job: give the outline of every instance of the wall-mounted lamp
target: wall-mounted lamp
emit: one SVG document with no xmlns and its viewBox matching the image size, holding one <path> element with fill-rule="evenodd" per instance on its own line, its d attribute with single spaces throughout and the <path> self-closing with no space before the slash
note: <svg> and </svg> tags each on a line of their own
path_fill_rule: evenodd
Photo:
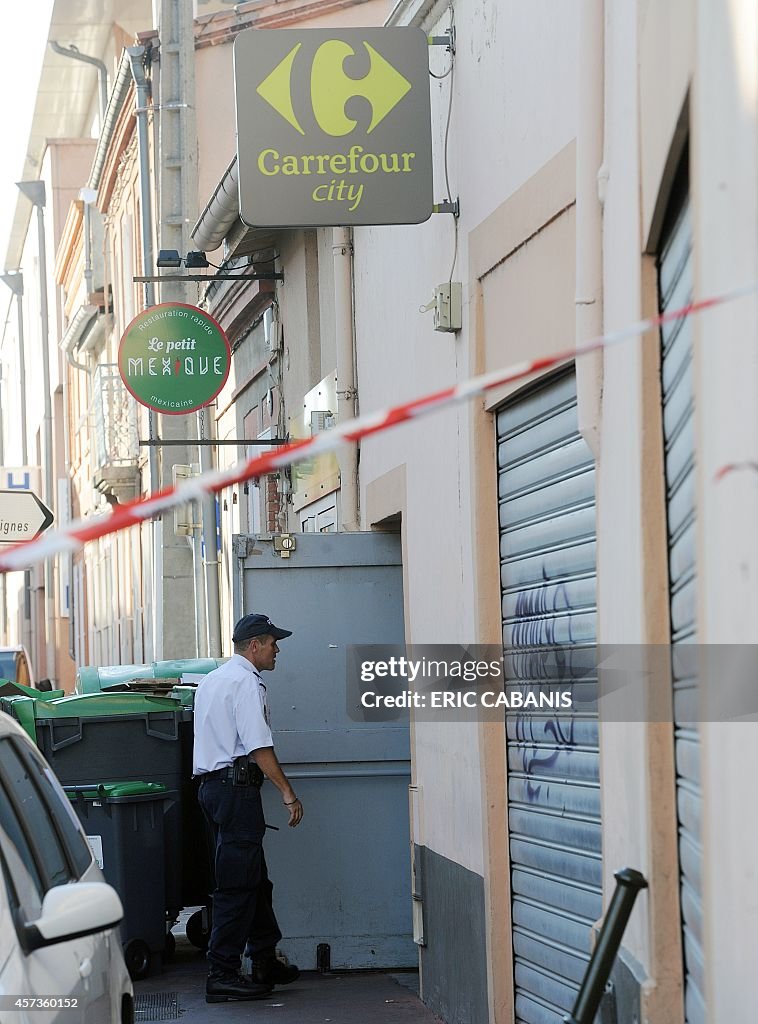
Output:
<svg viewBox="0 0 758 1024">
<path fill-rule="evenodd" d="M 192 251 L 188 252 L 184 261 L 186 268 L 206 268 L 213 265 L 208 261 L 204 252 L 200 251 Z"/>
<path fill-rule="evenodd" d="M 263 273 L 243 274 L 217 273 L 213 275 L 199 275 L 195 274 L 177 275 L 160 275 L 136 276 L 132 279 L 136 282 L 144 282 L 168 280 L 182 280 L 211 282 L 215 280 L 283 280 L 283 273 Z M 158 269 L 180 269 L 183 264 L 186 269 L 213 268 L 218 271 L 222 269 L 209 261 L 204 251 L 190 251 L 183 258 L 177 250 L 160 249 L 156 262 Z"/>
<path fill-rule="evenodd" d="M 181 257 L 177 250 L 171 250 L 163 249 L 159 251 L 157 262 L 157 268 L 164 268 L 178 269 L 183 264 L 187 269 L 196 268 L 207 268 L 214 265 L 209 262 L 206 257 L 204 252 L 200 251 L 191 251 L 187 253 L 186 257 Z"/>
<path fill-rule="evenodd" d="M 177 250 L 167 250 L 161 249 L 158 254 L 157 263 L 157 268 L 170 268 L 177 269 L 182 265 L 182 260 Z"/>
</svg>

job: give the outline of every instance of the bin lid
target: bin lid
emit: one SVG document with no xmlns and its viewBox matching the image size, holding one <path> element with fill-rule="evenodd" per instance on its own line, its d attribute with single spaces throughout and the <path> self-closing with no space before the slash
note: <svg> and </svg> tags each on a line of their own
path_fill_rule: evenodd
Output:
<svg viewBox="0 0 758 1024">
<path fill-rule="evenodd" d="M 141 678 L 149 679 L 154 677 L 152 665 L 138 664 L 101 667 L 80 667 L 76 673 L 75 690 L 77 694 L 98 693 L 104 686 L 124 681 Z"/>
<path fill-rule="evenodd" d="M 89 800 L 126 800 L 131 798 L 148 796 L 163 797 L 168 791 L 168 787 L 160 783 L 140 781 L 122 781 L 88 786 L 64 787 L 70 800 L 75 800 L 79 797 Z"/>
<path fill-rule="evenodd" d="M 37 720 L 43 719 L 69 717 L 84 718 L 98 718 L 119 715 L 154 714 L 181 710 L 178 699 L 167 697 L 162 697 L 136 692 L 109 692 L 100 693 L 76 694 L 45 702 L 35 701 L 34 715 Z"/>
<path fill-rule="evenodd" d="M 168 696 L 179 701 L 182 707 L 191 709 L 194 705 L 194 700 L 197 688 L 196 686 L 188 685 L 175 685 L 169 692 Z"/>
<path fill-rule="evenodd" d="M 227 659 L 200 658 L 202 659 L 178 659 L 155 662 L 147 664 L 135 664 L 97 667 L 85 666 L 77 670 L 75 688 L 77 693 L 94 693 L 113 685 L 138 679 L 167 679 L 180 678 L 184 675 L 204 675 L 221 665 Z"/>
<path fill-rule="evenodd" d="M 13 681 L 4 680 L 0 680 L 0 697 L 9 697 L 24 696 L 42 700 L 51 700 L 65 695 L 65 690 L 61 689 L 45 691 L 41 691 L 33 687 Z"/>
<path fill-rule="evenodd" d="M 12 705 L 12 715 L 35 743 L 37 743 L 37 738 L 35 724 L 35 712 L 38 702 L 41 706 L 47 702 L 37 700 L 36 698 L 24 696 L 17 696 L 2 699 L 6 705 Z"/>
<path fill-rule="evenodd" d="M 185 675 L 204 675 L 212 671 L 224 663 L 227 659 L 200 658 L 202 659 L 179 659 L 154 662 L 155 678 L 180 678 Z"/>
</svg>

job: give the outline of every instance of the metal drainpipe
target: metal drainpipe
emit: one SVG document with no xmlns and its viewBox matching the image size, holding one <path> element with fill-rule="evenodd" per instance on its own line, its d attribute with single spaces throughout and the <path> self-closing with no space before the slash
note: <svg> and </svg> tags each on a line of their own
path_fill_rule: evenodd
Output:
<svg viewBox="0 0 758 1024">
<path fill-rule="evenodd" d="M 0 642 L 8 644 L 7 631 L 8 624 L 7 611 L 7 574 L 3 572 L 0 576 Z M 3 396 L 3 367 L 0 362 L 0 467 L 5 463 L 5 452 L 3 422 L 2 411 L 4 399 Z M 10 307 L 8 310 L 8 318 L 10 315 Z"/>
<path fill-rule="evenodd" d="M 50 48 L 59 55 L 92 65 L 97 69 L 99 81 L 100 126 L 102 127 L 108 100 L 108 74 L 107 67 L 104 62 L 97 58 L 80 53 L 73 44 L 67 48 L 62 46 L 56 41 L 50 40 L 49 44 Z"/>
<path fill-rule="evenodd" d="M 16 298 L 18 342 L 18 355 L 19 389 L 23 404 L 25 408 L 26 396 L 25 345 L 23 307 L 23 275 L 18 271 L 18 283 L 13 285 Z M 24 466 L 28 465 L 28 441 L 26 412 L 24 407 L 21 418 L 21 432 L 22 462 Z"/>
<path fill-rule="evenodd" d="M 85 302 L 89 302 L 92 291 L 93 273 L 91 247 L 91 206 L 97 197 L 94 190 L 83 188 L 79 193 L 84 205 L 83 218 Z M 64 457 L 65 466 L 70 468 L 70 421 L 68 368 L 64 366 L 63 371 Z M 70 596 L 69 603 L 69 618 L 68 635 L 69 655 L 75 660 L 76 648 L 76 617 L 77 611 Z M 88 364 L 76 361 L 71 351 L 66 349 L 67 364 L 80 371 L 90 373 Z M 69 553 L 64 556 L 68 561 L 69 595 L 73 586 L 73 555 Z M 69 506 L 67 510 L 68 518 L 72 519 L 71 490 L 70 485 L 67 490 Z M 53 48 L 58 52 L 57 43 Z"/>
<path fill-rule="evenodd" d="M 194 26 L 192 6 L 184 0 L 161 0 L 156 5 L 158 30 L 161 42 L 160 85 L 157 162 L 159 210 L 183 210 L 186 216 L 195 210 L 197 193 L 197 129 L 196 124 Z M 196 592 L 196 619 L 203 623 L 204 655 L 214 658 L 221 657 L 221 634 L 216 497 L 208 494 L 199 502 L 204 553 L 204 587 Z M 161 247 L 186 252 L 190 241 L 186 224 L 163 219 L 160 225 Z M 215 439 L 215 403 L 196 412 L 197 436 L 200 441 Z M 187 285 L 163 283 L 160 292 L 162 301 L 187 301 Z M 199 461 L 203 474 L 214 469 L 213 447 L 202 442 L 199 446 Z"/>
<path fill-rule="evenodd" d="M 18 382 L 21 399 L 21 430 L 22 464 L 28 466 L 28 442 L 26 408 L 25 342 L 24 333 L 23 303 L 24 287 L 23 274 L 20 269 L 13 273 L 2 275 L 2 278 L 11 290 L 16 299 L 18 358 Z M 28 651 L 32 652 L 32 634 L 31 569 L 24 570 L 23 599 L 22 642 Z"/>
<path fill-rule="evenodd" d="M 210 495 L 205 498 L 201 504 L 202 535 L 205 552 L 204 573 L 205 593 L 206 602 L 198 600 L 198 605 L 207 605 L 201 612 L 205 619 L 204 635 L 208 637 L 207 657 L 218 659 L 222 657 L 221 638 L 221 621 L 218 546 L 216 512 L 216 495 Z M 215 439 L 215 413 L 216 405 L 214 401 L 203 410 L 204 416 L 198 415 L 198 435 L 201 441 Z M 206 473 L 215 469 L 211 446 L 200 444 L 199 449 L 201 472 Z"/>
<path fill-rule="evenodd" d="M 83 187 L 80 191 L 80 197 L 84 204 L 84 221 L 83 225 L 84 245 L 84 270 L 83 274 L 85 282 L 85 303 L 89 303 L 92 292 L 93 272 L 91 250 L 91 204 L 96 200 L 96 193 L 92 190 Z M 66 347 L 65 352 L 68 364 L 75 369 L 91 374 L 91 369 L 88 362 L 82 363 L 78 362 L 70 349 Z M 64 374 L 64 417 L 67 422 L 69 416 L 69 412 L 67 400 L 67 374 Z M 70 465 L 69 452 L 69 436 L 67 428 L 64 435 L 66 455 L 66 465 Z"/>
<path fill-rule="evenodd" d="M 153 243 L 152 202 L 150 179 L 148 125 L 147 121 L 148 85 L 143 66 L 145 46 L 126 47 L 136 88 L 136 109 L 138 136 L 143 274 L 148 275 L 153 273 Z M 162 521 L 160 517 L 152 520 L 153 567 L 153 606 L 152 610 L 154 629 L 153 660 L 162 660 L 163 650 L 163 578 Z M 152 492 L 160 489 L 158 448 L 151 444 L 149 451 L 150 484 Z M 155 305 L 155 291 L 153 282 L 144 282 L 144 301 L 146 309 Z M 157 437 L 157 414 L 149 409 L 149 431 L 151 439 Z"/>
<path fill-rule="evenodd" d="M 208 656 L 218 657 L 221 655 L 213 655 L 207 654 L 207 642 L 208 628 L 206 608 L 206 603 L 202 598 L 205 592 L 205 584 L 202 552 L 203 538 L 199 524 L 194 524 L 195 512 L 198 506 L 198 502 L 192 502 L 189 506 L 193 522 L 192 534 L 186 538 L 192 551 L 193 561 L 193 574 L 196 598 L 195 605 L 196 612 L 195 619 L 196 655 L 198 659 Z"/>
<path fill-rule="evenodd" d="M 54 508 L 54 482 L 52 404 L 50 390 L 49 323 L 47 284 L 46 246 L 44 214 L 45 193 L 42 189 L 40 199 L 36 204 L 38 232 L 38 246 L 40 303 L 44 413 L 44 499 L 49 508 Z M 46 675 L 52 680 L 56 680 L 55 665 L 55 607 L 53 559 L 47 558 L 44 565 L 46 657 Z"/>
<path fill-rule="evenodd" d="M 69 587 L 69 615 L 68 638 L 69 654 L 71 658 L 75 660 L 76 648 L 75 642 L 76 632 L 76 615 L 81 614 L 81 610 L 75 608 L 72 595 L 73 591 L 73 556 L 70 552 L 62 556 L 67 559 L 68 565 Z M 70 396 L 68 366 L 63 366 L 63 373 L 64 454 L 64 458 L 67 471 L 71 464 L 70 451 L 70 410 L 69 406 Z M 66 351 L 67 363 L 78 370 L 84 370 L 89 374 L 89 367 L 75 361 L 71 352 Z M 68 516 L 72 519 L 71 496 L 71 489 L 69 486 L 68 491 L 69 501 Z"/>
<path fill-rule="evenodd" d="M 22 455 L 22 463 L 25 467 L 28 463 L 28 441 L 26 407 L 25 340 L 24 333 L 23 300 L 23 278 L 21 278 L 17 295 L 18 353 L 19 386 L 22 402 L 21 429 Z M 32 652 L 32 610 L 31 589 L 32 579 L 31 570 L 25 569 L 24 574 L 23 595 L 24 605 L 22 634 L 24 645 L 28 651 Z"/>
<path fill-rule="evenodd" d="M 95 190 L 83 189 L 80 192 L 80 197 L 84 203 L 83 217 L 84 221 L 83 227 L 84 233 L 84 269 L 85 291 L 85 299 L 88 304 L 92 293 L 93 275 L 91 244 L 91 206 L 96 198 Z"/>
<path fill-rule="evenodd" d="M 603 334 L 603 247 L 602 206 L 598 190 L 603 178 L 604 76 L 604 0 L 582 0 L 580 7 L 580 42 L 578 90 L 578 124 L 576 154 L 576 274 L 575 329 L 577 343 Z M 600 454 L 600 428 L 603 362 L 602 351 L 580 356 L 576 363 L 579 430 L 597 459 Z"/>
<path fill-rule="evenodd" d="M 71 464 L 70 451 L 70 417 L 69 402 L 70 396 L 68 379 L 69 373 L 68 368 L 65 364 L 62 369 L 63 411 L 64 463 L 68 475 Z M 68 644 L 69 656 L 75 660 L 75 620 L 72 596 L 73 588 L 73 555 L 70 551 L 61 556 L 67 561 L 69 586 L 68 627 Z M 70 476 L 68 476 L 69 484 L 67 488 L 67 517 L 70 521 L 72 516 Z"/>
<path fill-rule="evenodd" d="M 354 351 L 353 290 L 353 253 L 352 234 L 350 228 L 333 228 L 334 284 L 338 422 L 342 424 L 355 417 L 356 401 Z M 340 447 L 338 458 L 340 471 L 341 528 L 347 532 L 358 531 L 360 527 L 358 504 L 358 456 L 356 443 Z"/>
</svg>

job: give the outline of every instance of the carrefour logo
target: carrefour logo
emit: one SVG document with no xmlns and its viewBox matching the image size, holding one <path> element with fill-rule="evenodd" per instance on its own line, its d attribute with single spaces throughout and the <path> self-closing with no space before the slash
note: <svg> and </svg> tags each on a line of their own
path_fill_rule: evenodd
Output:
<svg viewBox="0 0 758 1024">
<path fill-rule="evenodd" d="M 241 216 L 249 224 L 287 226 L 318 224 L 418 222 L 431 213 L 431 132 L 430 128 L 427 41 L 421 29 L 390 29 L 314 30 L 252 30 L 240 34 L 235 43 L 235 65 Z"/>
<path fill-rule="evenodd" d="M 355 80 L 344 73 L 344 61 L 355 54 L 353 47 L 340 40 L 329 40 L 320 45 L 312 62 L 310 92 L 315 118 L 323 133 L 335 137 L 348 135 L 357 127 L 357 121 L 345 115 L 345 103 L 353 97 L 363 97 L 370 103 L 372 114 L 366 133 L 370 134 L 411 89 L 411 83 L 401 74 L 368 43 L 362 42 L 370 61 L 369 71 L 363 79 Z M 298 43 L 257 88 L 258 94 L 301 134 L 306 135 L 293 109 L 291 85 L 293 64 L 302 48 L 302 43 Z"/>
</svg>

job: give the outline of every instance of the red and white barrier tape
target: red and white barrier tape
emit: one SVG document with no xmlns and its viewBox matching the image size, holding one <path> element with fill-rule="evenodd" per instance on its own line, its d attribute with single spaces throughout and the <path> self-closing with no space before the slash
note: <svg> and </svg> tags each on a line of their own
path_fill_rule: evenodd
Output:
<svg viewBox="0 0 758 1024">
<path fill-rule="evenodd" d="M 742 462 L 726 464 L 719 469 L 715 475 L 715 481 L 719 482 L 734 472 L 739 472 L 747 469 L 753 473 L 758 472 L 758 462 L 752 461 L 744 461 Z"/>
<path fill-rule="evenodd" d="M 55 554 L 76 551 L 91 541 L 151 519 L 175 507 L 252 478 L 256 478 L 314 455 L 333 450 L 343 443 L 355 442 L 451 404 L 468 400 L 500 386 L 520 380 L 574 358 L 644 334 L 665 324 L 754 293 L 757 285 L 750 285 L 702 300 L 591 339 L 552 355 L 518 363 L 509 368 L 474 377 L 465 382 L 384 410 L 350 420 L 312 438 L 295 441 L 265 454 L 253 457 L 224 470 L 212 471 L 156 493 L 113 508 L 112 512 L 89 519 L 74 521 L 59 529 L 49 531 L 35 539 L 11 546 L 0 554 L 0 572 L 23 569 Z"/>
</svg>

